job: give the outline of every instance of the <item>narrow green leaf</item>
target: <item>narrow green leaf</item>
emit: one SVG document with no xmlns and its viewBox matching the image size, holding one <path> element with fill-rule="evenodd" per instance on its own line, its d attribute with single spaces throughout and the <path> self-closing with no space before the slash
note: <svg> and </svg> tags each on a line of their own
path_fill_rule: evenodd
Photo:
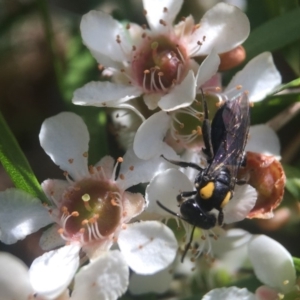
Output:
<svg viewBox="0 0 300 300">
<path fill-rule="evenodd" d="M 286 89 L 291 88 L 299 87 L 300 85 L 300 78 L 298 78 L 290 82 L 279 86 L 271 95 L 275 94 L 281 91 Z"/>
<path fill-rule="evenodd" d="M 0 161 L 8 174 L 14 183 L 15 187 L 21 189 L 38 198 L 45 202 L 49 202 L 48 201 L 41 189 L 41 187 L 32 170 L 27 160 L 19 146 L 15 138 L 6 123 L 1 113 L 0 114 Z"/>
<path fill-rule="evenodd" d="M 297 273 L 300 274 L 300 258 L 294 257 L 293 256 L 293 260 L 295 268 Z"/>
<path fill-rule="evenodd" d="M 287 180 L 286 181 L 286 188 L 292 195 L 295 199 L 299 199 L 300 201 L 300 171 L 298 168 L 286 165 L 284 165 L 284 169 L 286 176 Z"/>
<path fill-rule="evenodd" d="M 250 59 L 262 52 L 267 51 L 274 51 L 294 42 L 300 38 L 300 7 L 291 11 L 276 18 L 272 19 L 260 26 L 254 29 L 251 33 L 249 37 L 243 45 L 246 49 L 247 53 L 247 59 Z"/>
</svg>

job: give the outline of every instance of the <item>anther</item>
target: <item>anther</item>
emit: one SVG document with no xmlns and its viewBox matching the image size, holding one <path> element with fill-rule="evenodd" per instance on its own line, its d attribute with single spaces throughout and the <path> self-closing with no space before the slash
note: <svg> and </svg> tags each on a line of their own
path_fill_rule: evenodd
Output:
<svg viewBox="0 0 300 300">
<path fill-rule="evenodd" d="M 82 195 L 82 197 L 81 197 L 84 202 L 86 202 L 90 200 L 91 199 L 89 194 L 85 193 L 87 194 Z"/>
<path fill-rule="evenodd" d="M 83 226 L 88 224 L 90 222 L 86 219 L 81 222 L 81 223 Z"/>
<path fill-rule="evenodd" d="M 124 174 L 120 174 L 119 176 L 121 180 L 124 180 L 125 178 Z"/>
<path fill-rule="evenodd" d="M 123 158 L 122 157 L 118 157 L 117 161 L 120 163 L 124 162 L 123 161 Z"/>
<path fill-rule="evenodd" d="M 90 174 L 94 174 L 95 173 L 94 170 L 94 166 L 91 165 L 87 168 L 89 168 L 89 172 Z"/>
<path fill-rule="evenodd" d="M 238 90 L 242 89 L 242 85 L 237 85 L 236 88 Z"/>
<path fill-rule="evenodd" d="M 129 169 L 131 171 L 135 170 L 134 169 L 134 166 L 130 166 Z"/>
<path fill-rule="evenodd" d="M 162 19 L 160 19 L 159 22 L 161 25 L 166 26 L 168 24 Z"/>
<path fill-rule="evenodd" d="M 64 231 L 63 228 L 60 228 L 57 230 L 58 234 L 61 234 L 59 235 L 63 234 Z"/>
<path fill-rule="evenodd" d="M 85 152 L 81 155 L 83 155 L 83 157 L 87 158 L 88 156 L 88 152 Z"/>
<path fill-rule="evenodd" d="M 71 216 L 76 217 L 80 216 L 79 215 L 79 212 L 75 211 L 74 210 L 71 214 Z"/>
<path fill-rule="evenodd" d="M 202 130 L 200 126 L 197 126 L 197 133 L 199 136 L 202 135 Z"/>
<path fill-rule="evenodd" d="M 74 159 L 68 159 L 68 161 L 71 165 L 73 163 Z"/>
<path fill-rule="evenodd" d="M 111 202 L 112 206 L 118 206 L 118 204 L 115 199 L 111 199 Z"/>
</svg>

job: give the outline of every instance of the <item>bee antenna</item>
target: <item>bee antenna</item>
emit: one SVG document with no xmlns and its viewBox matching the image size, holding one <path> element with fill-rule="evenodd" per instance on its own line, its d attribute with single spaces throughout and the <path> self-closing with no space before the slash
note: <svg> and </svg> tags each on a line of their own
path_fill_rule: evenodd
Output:
<svg viewBox="0 0 300 300">
<path fill-rule="evenodd" d="M 156 203 L 163 209 L 169 213 L 181 219 L 186 220 L 180 216 L 180 214 L 174 212 L 169 209 L 163 205 L 160 201 L 156 200 Z"/>
</svg>

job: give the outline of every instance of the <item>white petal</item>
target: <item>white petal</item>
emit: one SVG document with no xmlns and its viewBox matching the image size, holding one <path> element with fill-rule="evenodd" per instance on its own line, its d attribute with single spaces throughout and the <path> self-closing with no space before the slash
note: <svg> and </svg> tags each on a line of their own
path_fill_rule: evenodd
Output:
<svg viewBox="0 0 300 300">
<path fill-rule="evenodd" d="M 99 167 L 100 166 L 103 173 L 106 179 L 108 179 L 112 178 L 115 162 L 114 158 L 113 158 L 110 156 L 104 156 L 96 165 L 95 163 L 95 167 Z"/>
<path fill-rule="evenodd" d="M 62 170 L 66 171 L 76 180 L 89 175 L 87 164 L 87 155 L 89 139 L 89 135 L 87 127 L 83 121 L 82 118 L 75 114 L 70 112 L 62 112 L 55 116 L 47 119 L 43 122 L 39 137 L 41 145 L 45 151 L 51 158 Z"/>
<path fill-rule="evenodd" d="M 89 264 L 81 268 L 81 269 L 75 277 L 75 281 L 74 290 L 72 296 L 72 300 L 81 300 L 85 299 L 92 300 L 115 300 L 121 296 L 127 289 L 129 280 L 129 268 L 121 253 L 117 250 L 113 250 L 102 254 L 101 256 Z"/>
<path fill-rule="evenodd" d="M 61 203 L 62 199 L 62 195 L 65 191 L 70 185 L 70 183 L 69 182 L 65 180 L 53 179 L 48 179 L 44 181 L 43 182 L 41 185 L 44 192 L 48 198 L 49 199 L 53 202 L 56 207 L 59 207 Z"/>
<path fill-rule="evenodd" d="M 146 17 L 151 30 L 156 31 L 160 33 L 170 30 L 170 28 L 183 3 L 183 0 L 143 0 L 143 4 L 144 8 L 147 12 Z M 164 20 L 166 22 L 167 26 L 160 24 L 160 20 Z M 164 11 L 165 7 L 167 10 L 166 12 Z"/>
<path fill-rule="evenodd" d="M 129 100 L 138 96 L 141 95 L 141 91 L 135 87 L 130 85 L 119 84 L 106 81 L 102 82 L 92 82 L 88 83 L 75 91 L 73 97 L 72 102 L 77 105 L 90 106 L 102 106 L 115 107 L 116 105 Z"/>
<path fill-rule="evenodd" d="M 53 222 L 48 212 L 42 204 L 40 200 L 21 190 L 15 189 L 7 189 L 6 191 L 0 192 L 0 240 L 6 244 L 12 244 L 23 239 L 28 235 Z"/>
<path fill-rule="evenodd" d="M 129 149 L 125 154 L 123 158 L 124 161 L 121 165 L 120 172 L 124 177 L 124 179 L 118 178 L 117 181 L 118 185 L 122 187 L 125 190 L 130 187 L 137 184 L 150 182 L 151 179 L 157 174 L 169 168 L 174 166 L 169 163 L 160 156 L 160 154 L 151 158 L 147 160 L 140 159 L 134 154 L 133 149 Z M 178 157 L 175 153 L 173 149 L 168 146 L 166 148 L 162 147 L 162 154 L 171 159 L 178 159 Z"/>
<path fill-rule="evenodd" d="M 123 26 L 109 15 L 104 13 L 100 11 L 90 11 L 89 13 L 85 14 L 82 18 L 80 25 L 81 33 L 84 43 L 87 47 L 91 49 L 96 59 L 98 59 L 97 53 L 104 55 L 110 58 L 115 61 L 122 61 L 126 60 L 126 56 L 122 50 L 122 46 L 126 50 L 130 49 L 130 45 L 126 37 Z M 121 45 L 118 44 L 116 40 L 117 35 L 120 35 Z"/>
<path fill-rule="evenodd" d="M 172 215 L 161 208 L 156 202 L 158 200 L 165 206 L 174 212 L 178 213 L 178 204 L 176 198 L 177 195 L 184 191 L 193 191 L 194 189 L 192 182 L 187 178 L 185 174 L 176 169 L 169 169 L 154 177 L 146 189 L 146 199 L 149 204 L 145 211 L 148 213 L 156 214 L 164 218 L 170 218 Z"/>
<path fill-rule="evenodd" d="M 172 230 L 162 223 L 155 221 L 147 221 L 130 224 L 120 232 L 118 239 L 118 244 L 124 257 L 131 269 L 139 274 L 153 274 L 169 266 L 174 261 L 178 247 L 176 239 Z"/>
<path fill-rule="evenodd" d="M 197 90 L 217 73 L 220 62 L 220 58 L 214 49 L 211 52 L 205 59 L 200 66 L 197 73 L 196 77 L 197 85 Z"/>
<path fill-rule="evenodd" d="M 189 44 L 189 53 L 193 56 L 207 54 L 207 56 L 214 47 L 217 53 L 221 53 L 226 52 L 236 47 L 244 42 L 248 36 L 250 31 L 250 24 L 246 15 L 236 7 L 223 3 L 219 3 L 205 13 L 200 23 L 200 27 L 192 34 L 190 43 Z M 198 41 L 202 42 L 203 44 L 197 52 L 192 50 L 196 47 Z M 202 40 L 205 35 L 205 41 Z"/>
<path fill-rule="evenodd" d="M 138 193 L 133 193 L 125 191 L 124 196 L 125 200 L 123 204 L 123 213 L 125 213 L 125 216 L 123 220 L 124 223 L 128 223 L 130 220 L 138 215 L 144 210 L 146 203 L 146 202 L 142 194 Z"/>
<path fill-rule="evenodd" d="M 252 235 L 248 232 L 242 229 L 238 228 L 234 228 L 226 231 L 224 235 L 220 236 L 218 239 L 214 240 L 212 239 L 211 241 L 213 249 L 213 253 L 217 255 L 219 258 L 224 253 L 230 252 L 235 249 L 243 247 L 248 244 L 248 243 L 252 237 Z"/>
<path fill-rule="evenodd" d="M 34 292 L 29 281 L 28 270 L 27 266 L 20 260 L 12 255 L 4 252 L 0 252 L 0 300 L 8 300 L 12 299 L 23 300 L 33 299 Z"/>
<path fill-rule="evenodd" d="M 161 94 L 144 94 L 143 97 L 144 101 L 147 106 L 149 110 L 153 110 L 157 108 L 159 100 L 161 99 Z"/>
<path fill-rule="evenodd" d="M 149 159 L 157 154 L 162 154 L 161 151 L 163 147 L 164 143 L 163 141 L 167 132 L 170 127 L 171 123 L 171 117 L 165 112 L 161 111 L 156 113 L 151 116 L 145 121 L 142 124 L 138 129 L 135 136 L 133 146 L 134 151 L 137 156 L 142 159 Z"/>
<path fill-rule="evenodd" d="M 251 186 L 247 184 L 240 186 L 236 185 L 235 188 L 233 197 L 223 209 L 224 215 L 224 223 L 227 224 L 240 221 L 246 218 L 249 213 L 254 206 L 256 202 L 257 198 L 257 193 L 255 189 Z"/>
<path fill-rule="evenodd" d="M 169 289 L 171 282 L 173 278 L 172 270 L 169 268 L 163 270 L 152 275 L 142 275 L 134 273 L 131 275 L 130 279 L 129 290 L 131 294 L 135 295 L 139 295 L 149 293 L 155 293 L 160 294 L 164 293 Z"/>
<path fill-rule="evenodd" d="M 61 246 L 65 245 L 65 239 L 64 241 L 59 233 L 58 235 L 58 230 L 60 227 L 56 224 L 55 224 L 43 232 L 39 242 L 40 247 L 45 251 L 53 250 L 54 249 Z"/>
<path fill-rule="evenodd" d="M 48 252 L 37 258 L 33 262 L 29 270 L 30 280 L 34 289 L 37 293 L 41 295 L 52 299 L 57 297 L 65 290 L 72 280 L 75 273 L 79 266 L 79 256 L 80 246 L 76 245 L 68 245 L 56 250 Z"/>
<path fill-rule="evenodd" d="M 268 52 L 265 52 L 257 56 L 247 63 L 247 65 L 233 77 L 233 78 L 226 89 L 225 92 L 234 88 L 238 85 L 242 85 L 242 90 L 246 90 L 250 92 L 248 96 L 250 101 L 255 102 L 259 101 L 263 99 L 277 86 L 281 83 L 281 76 L 275 66 L 273 61 L 272 54 Z"/>
<path fill-rule="evenodd" d="M 206 158 L 202 151 L 201 152 L 197 152 L 190 150 L 186 150 L 180 157 L 181 160 L 187 162 L 192 162 L 197 164 L 201 167 L 204 168 L 208 165 L 207 164 L 203 162 L 206 162 Z M 195 178 L 199 172 L 199 171 L 193 168 L 180 168 L 180 171 L 184 173 L 189 179 L 192 182 L 194 182 Z"/>
<path fill-rule="evenodd" d="M 290 291 L 295 287 L 296 281 L 296 274 L 292 258 L 290 254 L 281 244 L 267 236 L 263 235 L 256 236 L 250 241 L 248 251 L 250 259 L 254 269 L 255 274 L 260 281 L 269 286 L 278 290 L 283 293 L 286 293 Z"/>
<path fill-rule="evenodd" d="M 212 290 L 205 295 L 202 299 L 203 300 L 221 300 L 219 299 L 226 300 L 256 300 L 256 298 L 254 294 L 250 292 L 245 288 L 241 289 L 236 287 L 231 287 L 227 288 L 217 288 Z"/>
<path fill-rule="evenodd" d="M 273 129 L 268 126 L 264 124 L 259 124 L 261 125 L 255 125 L 250 127 L 249 134 L 249 136 L 245 150 L 246 151 L 251 151 L 261 153 L 267 155 L 271 155 L 275 156 L 280 157 L 280 142 L 278 137 L 276 133 Z"/>
<path fill-rule="evenodd" d="M 164 96 L 162 96 L 158 103 L 158 105 L 162 110 L 167 111 L 172 111 L 180 108 L 189 106 L 195 99 L 196 93 L 196 80 L 194 74 L 192 70 L 190 70 L 182 82 L 176 85 L 169 93 Z"/>
</svg>

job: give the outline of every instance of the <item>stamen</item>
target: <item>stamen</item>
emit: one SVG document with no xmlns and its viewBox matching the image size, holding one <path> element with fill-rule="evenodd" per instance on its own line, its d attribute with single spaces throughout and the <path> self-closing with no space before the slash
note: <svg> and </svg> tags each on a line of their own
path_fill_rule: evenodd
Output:
<svg viewBox="0 0 300 300">
<path fill-rule="evenodd" d="M 119 157 L 117 160 L 116 164 L 115 165 L 112 173 L 111 180 L 115 180 L 117 168 L 119 164 L 123 162 L 123 158 Z"/>
<path fill-rule="evenodd" d="M 163 72 L 158 72 L 158 76 L 159 82 L 163 91 L 166 92 L 167 90 L 167 89 L 163 84 L 161 80 L 161 77 L 165 75 L 164 74 Z"/>
<path fill-rule="evenodd" d="M 176 45 L 177 51 L 178 52 L 182 62 L 185 63 L 185 59 L 180 50 L 180 49 L 179 45 Z"/>
<path fill-rule="evenodd" d="M 150 72 L 149 70 L 144 70 L 143 85 L 143 89 L 147 91 L 149 91 L 146 86 L 146 82 L 147 74 L 151 73 Z"/>
<path fill-rule="evenodd" d="M 86 193 L 87 194 L 82 195 L 81 199 L 83 200 L 85 208 L 89 211 L 92 211 L 92 209 L 89 203 L 90 199 L 91 201 L 90 195 Z"/>
</svg>

